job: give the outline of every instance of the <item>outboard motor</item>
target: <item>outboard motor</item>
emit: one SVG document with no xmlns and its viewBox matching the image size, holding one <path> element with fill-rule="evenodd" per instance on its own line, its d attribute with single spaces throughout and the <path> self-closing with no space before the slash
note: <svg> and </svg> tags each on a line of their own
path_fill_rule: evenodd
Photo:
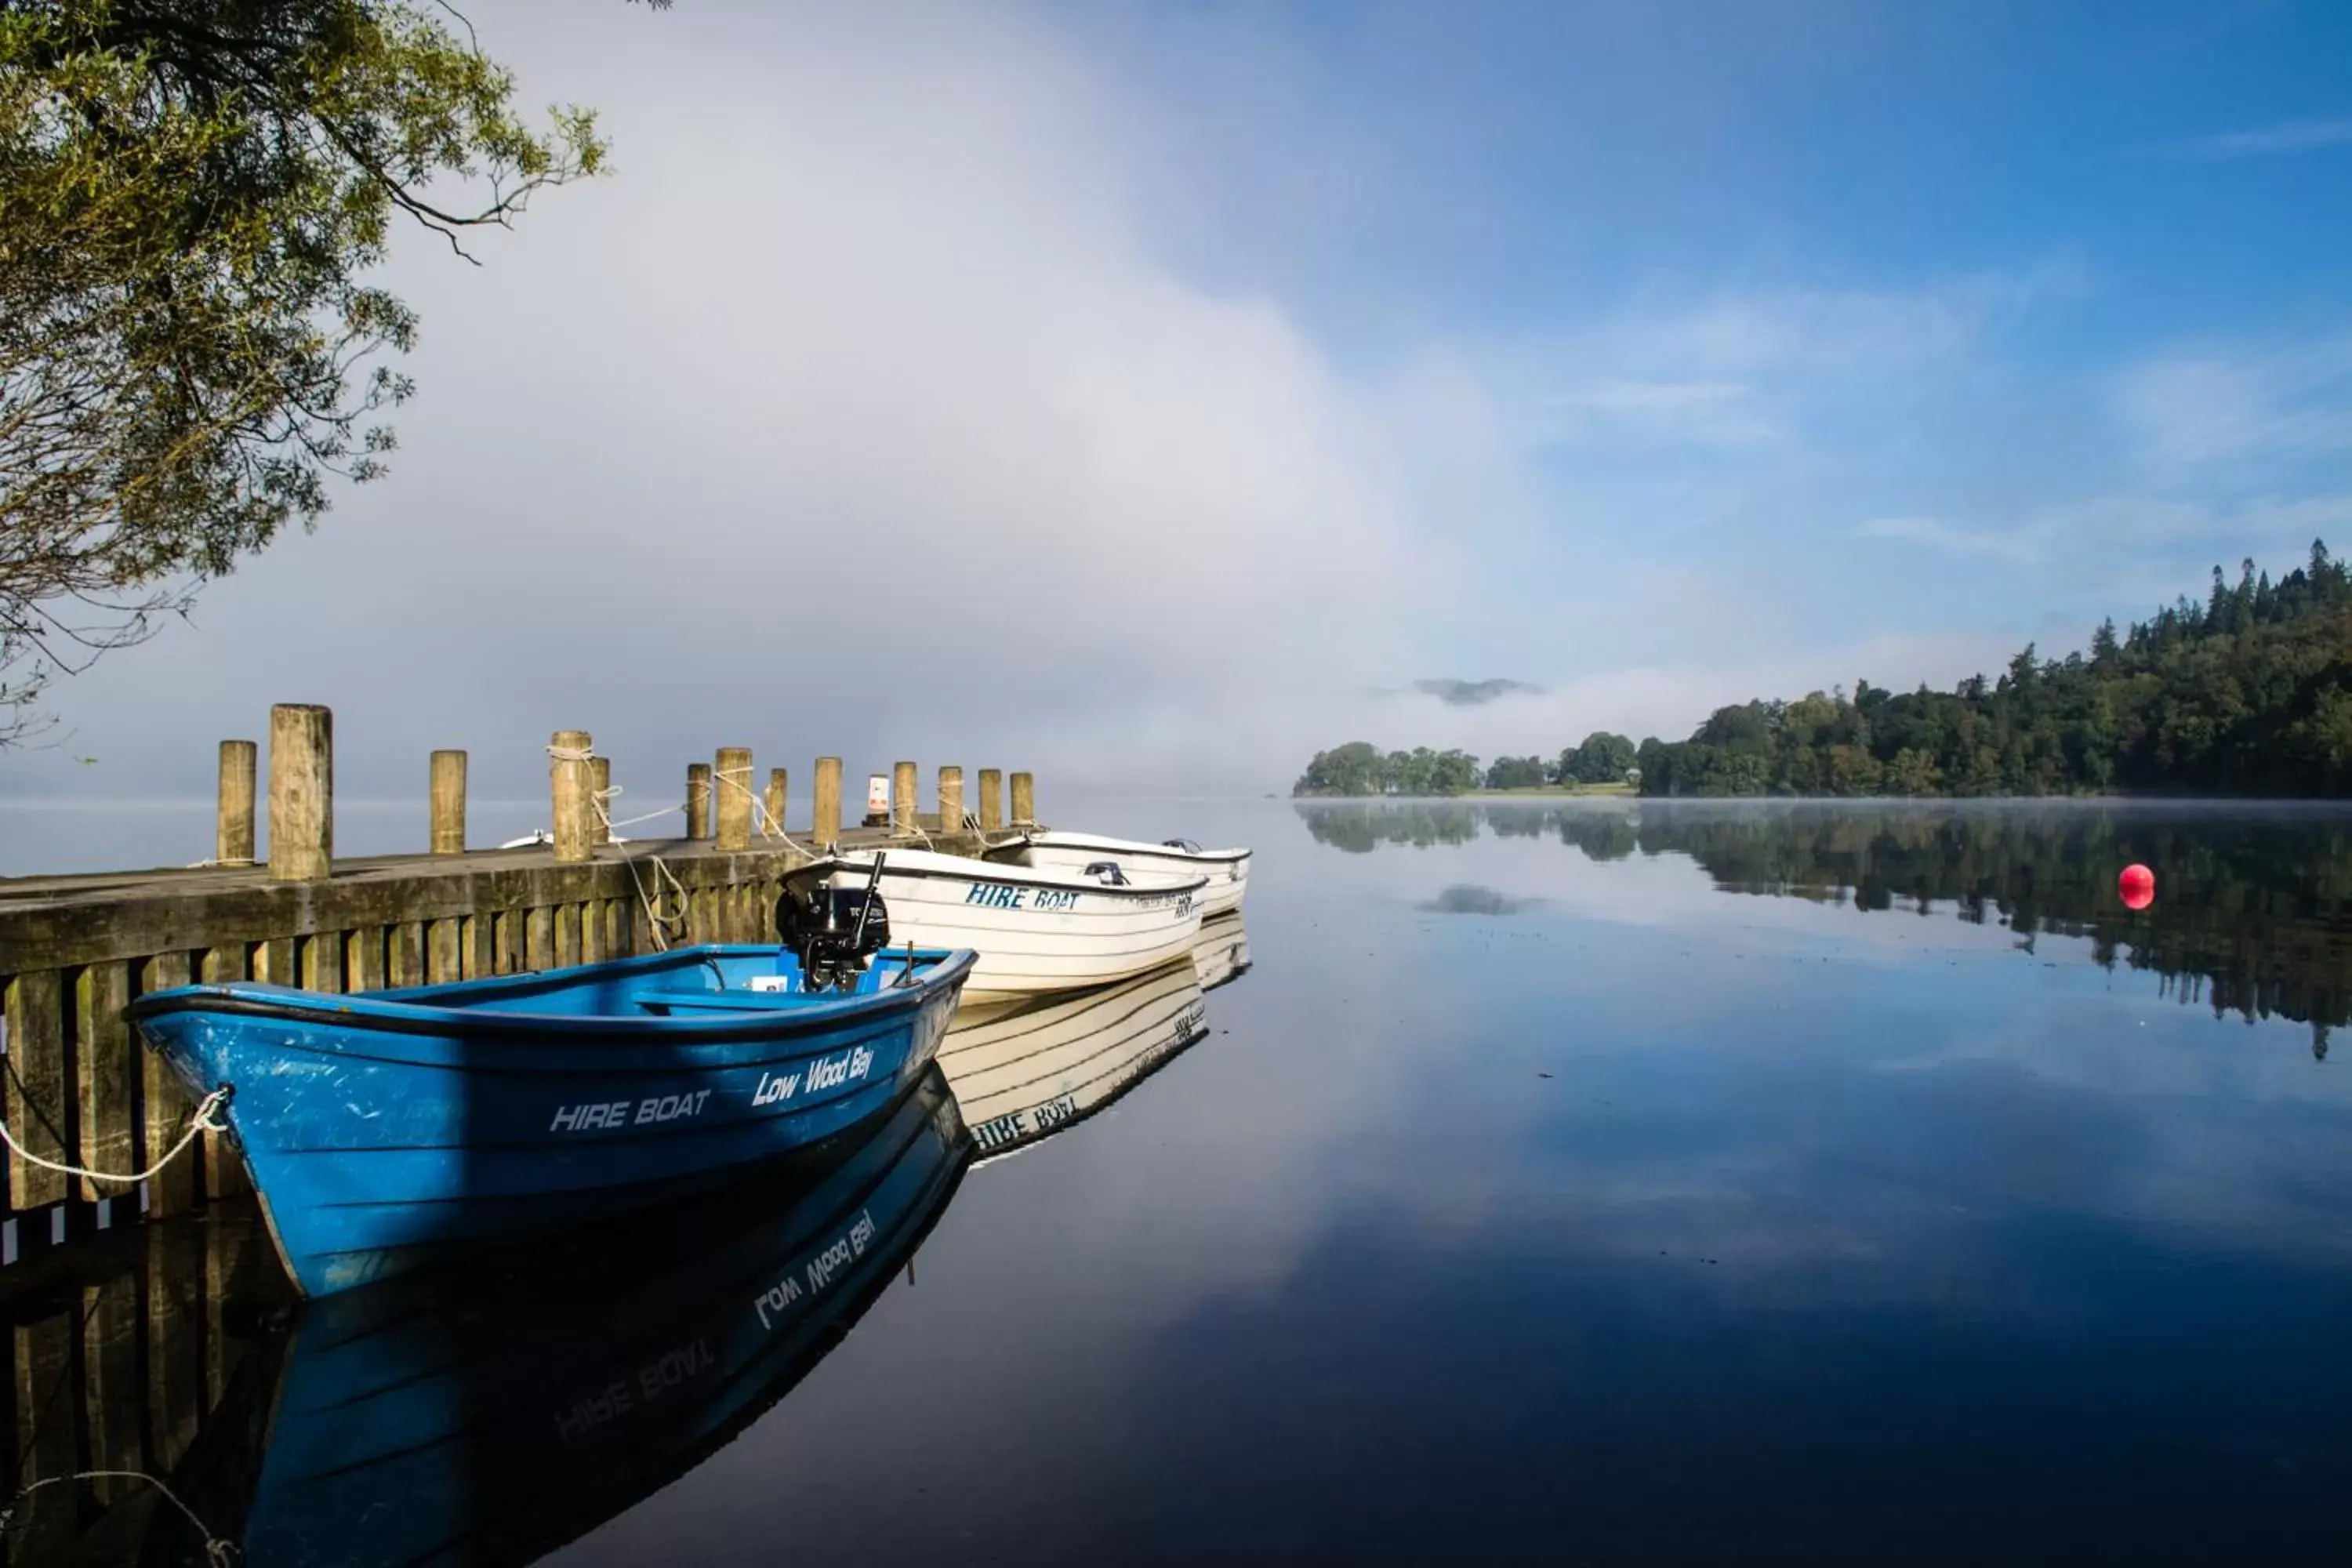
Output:
<svg viewBox="0 0 2352 1568">
<path fill-rule="evenodd" d="M 807 992 L 851 991 L 870 959 L 890 942 L 887 907 L 878 890 L 885 857 L 877 852 L 869 880 L 863 889 L 832 888 L 828 869 L 821 867 L 787 879 L 776 910 L 778 931 L 798 962 Z"/>
<path fill-rule="evenodd" d="M 1095 878 L 1106 886 L 1126 886 L 1129 883 L 1117 861 L 1105 860 L 1088 864 L 1081 874 Z"/>
</svg>

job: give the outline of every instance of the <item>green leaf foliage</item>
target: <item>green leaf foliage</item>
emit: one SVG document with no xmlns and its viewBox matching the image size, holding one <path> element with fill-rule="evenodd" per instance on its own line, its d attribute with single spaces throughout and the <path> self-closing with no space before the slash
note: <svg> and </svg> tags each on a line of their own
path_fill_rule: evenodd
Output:
<svg viewBox="0 0 2352 1568">
<path fill-rule="evenodd" d="M 1478 787 L 1482 780 L 1475 758 L 1456 749 L 1438 752 L 1426 748 L 1381 753 L 1369 742 L 1356 742 L 1317 754 L 1294 787 L 1293 795 L 1362 795 L 1444 796 L 1459 795 Z"/>
<path fill-rule="evenodd" d="M 2030 796 L 2127 791 L 2329 797 L 2352 793 L 2352 576 L 2315 542 L 2308 563 L 2275 584 L 2246 561 L 2234 585 L 2216 567 L 2211 594 L 2202 605 L 2183 598 L 2118 637 L 2110 621 L 2094 632 L 2089 654 L 2044 660 L 2030 644 L 1992 683 L 1975 676 L 1949 692 L 1895 693 L 1861 681 L 1851 698 L 1813 693 L 1794 701 L 1755 701 L 1717 710 L 1685 742 L 1645 742 L 1638 757 L 1644 795 Z"/>
<path fill-rule="evenodd" d="M 21 731 L 48 677 L 148 634 L 154 619 L 297 521 L 309 526 L 327 507 L 331 476 L 362 482 L 380 476 L 395 438 L 380 416 L 414 390 L 383 360 L 412 346 L 418 322 L 400 299 L 370 282 L 401 214 L 441 236 L 460 256 L 467 231 L 509 222 L 539 190 L 598 172 L 606 154 L 589 110 L 558 107 L 537 125 L 516 110 L 511 73 L 480 53 L 456 11 L 382 0 L 0 0 L 0 742 Z"/>
<path fill-rule="evenodd" d="M 1975 675 L 1948 691 L 1894 692 L 1861 680 L 1851 694 L 1813 692 L 1794 700 L 1755 700 L 1717 710 L 1682 742 L 1593 732 L 1548 766 L 1536 758 L 1500 758 L 1485 775 L 1488 788 L 1635 782 L 1644 795 L 1799 796 L 2038 796 L 2128 792 L 2321 797 L 2352 795 L 2352 574 L 2315 541 L 2307 562 L 2277 582 L 2245 561 L 2234 584 L 2217 567 L 2204 604 L 2183 598 L 2118 636 L 2111 620 L 2093 632 L 2089 653 L 2046 660 L 2029 644 L 1994 681 Z M 1297 795 L 1461 793 L 1434 786 L 1430 751 L 1381 754 L 1366 742 L 1318 753 L 1293 790 Z"/>
</svg>

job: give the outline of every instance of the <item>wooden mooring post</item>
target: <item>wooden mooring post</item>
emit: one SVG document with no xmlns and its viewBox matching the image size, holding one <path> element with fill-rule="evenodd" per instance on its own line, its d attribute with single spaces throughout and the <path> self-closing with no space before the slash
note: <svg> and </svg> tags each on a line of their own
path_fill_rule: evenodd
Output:
<svg viewBox="0 0 2352 1568">
<path fill-rule="evenodd" d="M 708 839 L 711 835 L 711 764 L 704 762 L 688 764 L 687 772 L 686 837 L 696 840 Z"/>
<path fill-rule="evenodd" d="M 983 833 L 1002 832 L 1003 826 L 1003 775 L 999 769 L 982 768 L 978 774 L 979 790 L 978 816 L 980 830 Z"/>
<path fill-rule="evenodd" d="M 180 1139 L 193 1100 L 160 1057 L 142 1048 L 121 1016 L 135 997 L 191 983 L 263 979 L 330 994 L 521 972 L 651 952 L 662 938 L 773 942 L 772 917 L 784 876 L 822 848 L 886 846 L 915 821 L 914 765 L 904 764 L 887 827 L 845 829 L 838 756 L 814 764 L 811 844 L 752 834 L 749 791 L 714 784 L 711 763 L 693 765 L 698 797 L 685 836 L 606 846 L 596 802 L 613 773 L 584 731 L 557 731 L 548 761 L 555 846 L 466 850 L 467 752 L 435 752 L 428 773 L 431 831 L 426 853 L 334 862 L 332 717 L 324 708 L 287 704 L 271 714 L 267 864 L 90 876 L 0 879 L 0 1014 L 6 1025 L 0 1114 L 26 1151 L 102 1174 L 69 1175 L 11 1156 L 0 1207 L 0 1267 L 139 1219 L 165 1217 L 246 1190 L 244 1165 L 232 1145 L 211 1134 L 141 1186 L 102 1178 L 143 1168 Z M 240 817 L 236 780 L 254 778 L 258 748 L 225 746 L 215 850 L 252 845 L 220 827 Z M 952 853 L 976 850 L 980 840 L 960 830 L 959 770 L 940 769 L 942 819 L 932 842 Z M 762 805 L 780 823 L 786 805 L 786 771 L 772 770 Z M 649 901 L 644 859 L 656 854 L 676 888 Z M 749 750 L 730 747 L 718 762 L 731 782 L 751 779 Z M 711 839 L 713 816 L 723 816 L 724 842 Z M 992 816 L 983 773 L 982 816 Z"/>
<path fill-rule="evenodd" d="M 716 841 L 719 849 L 737 853 L 750 848 L 755 806 L 760 803 L 753 792 L 754 766 L 752 752 L 749 748 L 729 747 L 717 751 L 714 769 Z"/>
<path fill-rule="evenodd" d="M 593 739 L 587 731 L 567 731 L 554 732 L 549 744 L 551 803 L 551 833 L 555 859 L 565 864 L 589 861 L 593 852 L 593 829 L 595 818 L 593 793 Z"/>
<path fill-rule="evenodd" d="M 461 750 L 436 750 L 431 755 L 429 768 L 429 851 L 436 855 L 457 855 L 466 852 L 466 826 L 467 752 Z"/>
<path fill-rule="evenodd" d="M 242 739 L 220 742 L 216 808 L 215 862 L 224 866 L 247 866 L 254 863 L 257 847 L 256 826 L 257 744 Z"/>
<path fill-rule="evenodd" d="M 786 814 L 789 803 L 789 777 L 787 769 L 779 767 L 771 770 L 763 803 L 767 834 L 781 837 L 785 831 Z"/>
<path fill-rule="evenodd" d="M 911 761 L 901 761 L 894 765 L 890 791 L 890 827 L 893 837 L 913 837 L 918 827 L 918 765 Z"/>
<path fill-rule="evenodd" d="M 329 877 L 332 852 L 332 728 L 330 710 L 315 704 L 278 704 L 272 709 L 269 768 L 270 878 L 280 882 L 321 880 Z"/>
<path fill-rule="evenodd" d="M 1034 784 L 1033 775 L 1026 772 L 1015 772 L 1011 774 L 1012 826 L 1016 828 L 1035 827 Z"/>
<path fill-rule="evenodd" d="M 841 795 L 843 760 L 835 755 L 816 758 L 814 770 L 812 842 L 819 850 L 827 849 L 839 843 L 841 833 L 842 805 Z"/>
<path fill-rule="evenodd" d="M 942 831 L 950 833 L 961 831 L 964 820 L 963 772 L 960 766 L 941 765 L 938 772 L 938 796 L 940 825 Z"/>
</svg>

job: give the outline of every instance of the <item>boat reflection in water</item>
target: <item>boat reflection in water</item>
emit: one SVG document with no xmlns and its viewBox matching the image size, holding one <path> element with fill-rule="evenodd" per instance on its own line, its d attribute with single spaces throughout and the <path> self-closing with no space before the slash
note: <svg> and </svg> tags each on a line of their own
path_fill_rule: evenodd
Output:
<svg viewBox="0 0 2352 1568">
<path fill-rule="evenodd" d="M 187 1510 L 156 1510 L 138 1561 L 207 1564 L 226 1542 L 252 1564 L 526 1563 L 602 1525 L 699 1464 L 784 1397 L 859 1318 L 913 1255 L 976 1156 L 1011 1152 L 1107 1107 L 1207 1033 L 1203 992 L 1247 970 L 1248 947 L 1238 916 L 1210 921 L 1188 957 L 1108 987 L 965 1011 L 909 1095 L 828 1166 L 759 1176 L 698 1201 L 629 1216 L 595 1234 L 519 1250 L 495 1267 L 419 1274 L 281 1309 L 283 1327 L 263 1331 L 169 1482 Z"/>
<path fill-rule="evenodd" d="M 1011 1153 L 1108 1107 L 1207 1033 L 1204 990 L 1232 980 L 1248 966 L 1246 940 L 1238 914 L 1206 923 L 1192 956 L 1115 984 L 1013 1004 L 966 1008 L 940 1044 L 937 1058 L 961 1105 L 981 1161 Z"/>
<path fill-rule="evenodd" d="M 1238 912 L 1205 921 L 1192 955 L 1201 987 L 1204 992 L 1215 989 L 1239 977 L 1252 966 L 1244 919 Z"/>
<path fill-rule="evenodd" d="M 393 1282 L 312 1303 L 295 1320 L 279 1358 L 254 1358 L 244 1415 L 224 1405 L 214 1425 L 226 1437 L 191 1481 L 201 1517 L 241 1543 L 249 1563 L 525 1563 L 604 1523 L 695 1466 L 772 1406 L 841 1339 L 910 1258 L 956 1188 L 971 1150 L 955 1100 L 935 1068 L 860 1145 L 822 1176 L 778 1190 L 772 1178 L 637 1219 L 559 1250 L 537 1249 L 501 1268 Z M 193 1537 L 174 1544 L 191 1562 L 205 1560 Z M 223 1528 L 244 1498 L 242 1531 Z"/>
</svg>

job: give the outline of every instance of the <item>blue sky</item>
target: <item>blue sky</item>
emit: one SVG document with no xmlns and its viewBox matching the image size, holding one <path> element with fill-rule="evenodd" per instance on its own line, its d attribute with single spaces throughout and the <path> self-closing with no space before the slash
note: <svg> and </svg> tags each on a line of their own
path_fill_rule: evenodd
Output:
<svg viewBox="0 0 2352 1568">
<path fill-rule="evenodd" d="M 589 727 L 649 794 L 718 743 L 877 766 L 901 756 L 1176 789 L 1282 789 L 1309 752 L 1348 739 L 1549 752 L 1596 728 L 1679 736 L 1720 703 L 1853 681 L 1948 686 L 2035 638 L 2051 652 L 2202 584 L 2215 561 L 2289 566 L 2319 533 L 2352 549 L 2352 6 L 2281 4 L 813 5 L 685 0 L 669 12 L 579 0 L 502 0 L 473 13 L 486 48 L 519 68 L 525 100 L 594 103 L 615 146 L 612 177 L 549 196 L 467 268 L 432 243 L 396 246 L 388 278 L 424 317 L 394 472 L 208 592 L 193 622 L 59 689 L 79 755 L 11 763 L 0 790 L 204 791 L 214 738 L 254 732 L 273 699 L 335 705 L 351 788 L 406 794 L 432 746 L 468 745 L 485 787 L 540 788 L 546 732 Z M 1513 677 L 1550 689 L 1465 713 L 1390 693 L 1423 676 Z"/>
<path fill-rule="evenodd" d="M 1331 6 L 1270 20 L 1258 6 L 1128 14 L 1089 40 L 1219 145 L 1213 186 L 1172 217 L 1164 242 L 1203 279 L 1279 292 L 1343 362 L 1375 367 L 1444 342 L 1480 364 L 1533 447 L 1559 572 L 1596 558 L 1634 573 L 1671 557 L 1779 597 L 1792 637 L 1807 624 L 2081 635 L 2099 613 L 2135 614 L 2249 552 L 2271 563 L 2347 514 L 2346 436 L 2351 433 L 2352 10 L 2322 5 L 2108 4 Z M 1513 616 L 1460 658 L 1518 668 L 1524 625 Z"/>
</svg>

